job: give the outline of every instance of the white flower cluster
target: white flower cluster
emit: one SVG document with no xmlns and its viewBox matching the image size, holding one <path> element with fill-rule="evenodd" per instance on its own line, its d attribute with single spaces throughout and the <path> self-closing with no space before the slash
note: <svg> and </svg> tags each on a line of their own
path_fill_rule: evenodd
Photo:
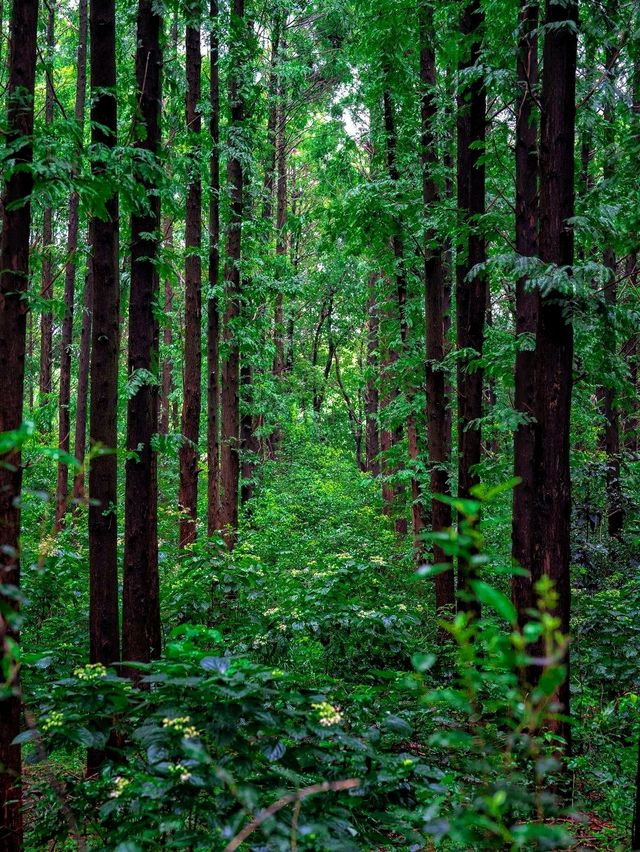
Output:
<svg viewBox="0 0 640 852">
<path fill-rule="evenodd" d="M 122 794 L 127 786 L 131 783 L 130 780 L 121 776 L 117 776 L 114 780 L 114 787 L 110 794 L 110 798 L 119 798 Z"/>
<path fill-rule="evenodd" d="M 327 702 L 322 702 L 320 703 L 312 704 L 312 708 L 317 711 L 320 724 L 324 727 L 329 727 L 338 724 L 342 721 L 342 716 L 336 707 Z"/>
<path fill-rule="evenodd" d="M 198 730 L 191 724 L 191 720 L 189 716 L 184 717 L 164 718 L 162 723 L 163 727 L 174 731 L 183 735 L 184 738 L 191 739 L 197 738 L 199 734 Z"/>
<path fill-rule="evenodd" d="M 47 733 L 61 729 L 64 725 L 64 714 L 60 711 L 52 711 L 41 726 L 43 732 Z"/>
<path fill-rule="evenodd" d="M 101 679 L 107 675 L 107 670 L 105 666 L 99 663 L 94 664 L 89 664 L 83 667 L 77 668 L 74 671 L 74 675 L 80 680 L 87 682 L 94 682 Z"/>
<path fill-rule="evenodd" d="M 177 776 L 182 783 L 186 783 L 191 779 L 192 775 L 182 763 L 178 762 L 176 763 L 170 763 L 168 768 L 170 773 Z"/>
</svg>

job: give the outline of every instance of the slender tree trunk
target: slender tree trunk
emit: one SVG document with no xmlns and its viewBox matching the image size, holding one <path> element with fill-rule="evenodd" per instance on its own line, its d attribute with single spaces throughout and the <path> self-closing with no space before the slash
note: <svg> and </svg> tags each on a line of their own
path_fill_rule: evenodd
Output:
<svg viewBox="0 0 640 852">
<path fill-rule="evenodd" d="M 380 455 L 379 416 L 379 392 L 377 382 L 378 375 L 379 325 L 376 286 L 379 276 L 374 273 L 369 276 L 368 320 L 367 325 L 368 330 L 367 351 L 367 373 L 365 397 L 366 435 L 366 462 L 367 470 L 374 476 L 379 476 L 380 472 L 379 453 Z"/>
<path fill-rule="evenodd" d="M 244 0 L 233 0 L 232 6 L 230 50 L 232 57 L 229 97 L 231 120 L 229 131 L 230 150 L 227 171 L 227 177 L 231 195 L 231 206 L 227 237 L 225 277 L 227 304 L 224 320 L 224 336 L 228 354 L 223 366 L 223 382 L 221 398 L 222 419 L 221 464 L 221 523 L 228 546 L 233 547 L 235 543 L 238 519 L 238 493 L 240 466 L 239 444 L 240 436 L 240 355 L 238 335 L 238 324 L 240 317 L 241 284 L 240 263 L 242 251 L 242 229 L 244 178 L 241 150 L 244 119 L 243 79 L 244 75 L 241 46 L 244 39 Z"/>
<path fill-rule="evenodd" d="M 434 227 L 427 225 L 425 232 L 425 287 L 427 434 L 430 470 L 432 529 L 436 533 L 451 527 L 451 507 L 432 495 L 450 495 L 449 472 L 451 461 L 451 424 L 450 401 L 443 364 L 446 353 L 446 343 L 448 308 L 446 274 L 446 246 Z M 421 99 L 423 188 L 423 200 L 426 218 L 431 216 L 442 195 L 435 175 L 438 164 L 436 132 L 438 123 L 438 113 L 435 90 L 436 83 L 435 36 L 432 4 L 423 0 L 420 4 L 420 38 L 421 42 L 420 65 L 422 94 Z M 440 612 L 455 605 L 455 587 L 453 570 L 437 575 L 435 582 L 436 610 Z M 434 564 L 446 563 L 448 559 L 437 543 L 433 548 Z"/>
<path fill-rule="evenodd" d="M 93 283 L 93 268 L 90 262 L 87 271 L 84 290 L 83 309 L 78 360 L 78 373 L 76 407 L 76 417 L 74 443 L 74 455 L 77 461 L 83 466 L 85 461 L 86 445 L 87 412 L 92 325 Z M 85 496 L 85 470 L 82 466 L 74 477 L 73 488 L 73 500 L 79 503 Z"/>
<path fill-rule="evenodd" d="M 173 387 L 173 361 L 171 355 L 167 353 L 162 363 L 159 430 L 160 434 L 168 435 L 170 427 L 171 394 Z M 170 353 L 173 339 L 171 317 L 173 313 L 173 291 L 170 276 L 166 274 L 164 282 L 164 313 L 167 320 L 163 329 L 163 342 L 166 352 Z M 169 249 L 173 249 L 173 222 L 167 219 L 163 227 L 164 245 Z"/>
<path fill-rule="evenodd" d="M 398 307 L 402 350 L 406 358 L 410 353 L 409 327 L 407 317 L 407 283 L 402 222 L 396 219 L 393 224 L 391 244 L 395 260 L 396 295 Z M 387 169 L 394 187 L 398 185 L 400 178 L 397 162 L 397 142 L 394 107 L 390 93 L 386 90 L 383 94 L 383 107 L 386 147 Z M 412 501 L 412 523 L 414 542 L 417 547 L 423 526 L 420 487 L 414 476 L 411 483 Z M 414 460 L 417 455 L 417 432 L 415 416 L 412 412 L 407 420 L 407 434 L 410 459 Z M 399 517 L 396 523 L 396 530 L 403 534 L 406 521 Z M 408 400 L 411 404 L 412 392 L 407 392 Z M 402 434 L 400 430 L 397 436 L 399 440 Z M 398 497 L 402 491 L 397 490 Z"/>
<path fill-rule="evenodd" d="M 514 562 L 532 574 L 534 505 L 535 387 L 535 354 L 532 344 L 536 331 L 539 300 L 539 290 L 530 288 L 527 277 L 523 276 L 516 282 L 516 333 L 519 343 L 515 366 L 515 408 L 522 418 L 514 435 L 514 474 L 521 480 L 513 492 L 512 554 Z M 516 117 L 516 250 L 520 256 L 534 258 L 538 252 L 538 160 L 536 107 L 534 95 L 538 82 L 537 36 L 538 20 L 538 6 L 522 0 L 520 11 L 517 69 L 519 96 Z M 522 624 L 527 620 L 526 610 L 535 604 L 531 577 L 514 575 L 512 582 L 512 596 Z"/>
<path fill-rule="evenodd" d="M 279 89 L 279 105 L 276 136 L 277 140 L 276 168 L 277 174 L 277 236 L 276 241 L 277 273 L 278 281 L 282 278 L 284 271 L 283 267 L 287 256 L 287 203 L 288 195 L 287 176 L 286 113 L 284 84 L 280 80 Z M 285 368 L 285 336 L 284 313 L 284 297 L 280 288 L 276 296 L 274 322 L 275 347 L 276 351 L 273 368 L 273 372 L 276 377 L 283 375 Z"/>
<path fill-rule="evenodd" d="M 533 579 L 546 575 L 554 581 L 559 598 L 557 613 L 561 621 L 560 629 L 568 635 L 570 610 L 570 527 L 571 511 L 570 452 L 570 420 L 573 356 L 573 331 L 571 317 L 571 296 L 554 287 L 541 296 L 537 326 L 537 343 L 535 364 L 537 429 L 534 461 L 536 493 L 535 504 Z M 565 269 L 573 265 L 573 229 L 568 223 L 574 211 L 575 86 L 577 43 L 577 3 L 567 2 L 562 5 L 546 0 L 546 23 L 551 26 L 545 31 L 544 68 L 541 108 L 540 191 L 540 218 L 539 251 L 543 262 Z M 565 714 L 569 714 L 569 682 L 568 677 L 558 696 Z M 564 722 L 554 726 L 566 739 L 570 751 L 570 728 Z"/>
<path fill-rule="evenodd" d="M 627 342 L 625 346 L 629 365 L 631 385 L 634 391 L 629 402 L 630 408 L 630 414 L 625 420 L 625 448 L 630 451 L 637 452 L 640 445 L 640 436 L 638 432 L 640 421 L 638 414 L 638 399 L 640 399 L 640 386 L 638 380 L 638 368 L 640 360 L 640 333 L 636 332 Z M 636 136 L 640 136 L 640 49 L 636 43 L 633 61 L 632 90 L 632 124 L 633 132 Z M 637 246 L 627 259 L 626 273 L 629 277 L 631 292 L 637 292 L 639 251 Z M 640 824 L 637 831 L 640 832 Z"/>
<path fill-rule="evenodd" d="M 182 422 L 182 433 L 185 440 L 180 449 L 180 494 L 179 501 L 183 514 L 180 525 L 180 546 L 184 547 L 195 540 L 196 532 L 199 454 L 198 450 L 201 394 L 202 353 L 201 348 L 202 303 L 201 266 L 200 254 L 202 239 L 202 189 L 199 174 L 201 119 L 199 108 L 201 68 L 200 21 L 198 16 L 197 26 L 188 24 L 186 32 L 187 95 L 186 100 L 186 115 L 187 129 L 191 138 L 190 163 L 191 173 L 186 208 L 185 241 L 187 254 L 185 276 L 185 353 Z"/>
<path fill-rule="evenodd" d="M 110 192 L 105 204 L 107 215 L 103 218 L 93 217 L 90 224 L 90 247 L 93 284 L 89 434 L 91 448 L 108 451 L 93 458 L 89 473 L 90 661 L 111 665 L 120 658 L 119 631 L 117 541 L 117 429 L 120 277 L 119 272 L 118 195 L 113 190 L 113 178 L 106 172 L 107 164 L 96 159 L 93 163 L 94 174 Z M 91 109 L 92 143 L 98 150 L 115 148 L 117 138 L 116 51 L 115 0 L 105 0 L 101 3 L 92 2 L 90 8 L 91 78 L 92 105 Z"/>
<path fill-rule="evenodd" d="M 128 368 L 130 378 L 140 376 L 141 382 L 127 403 L 127 447 L 129 454 L 126 464 L 124 573 L 123 580 L 123 659 L 142 662 L 159 657 L 161 649 L 157 549 L 157 458 L 152 446 L 152 438 L 157 428 L 158 406 L 157 376 L 158 372 L 158 326 L 153 309 L 159 286 L 156 264 L 160 243 L 160 201 L 157 192 L 157 176 L 138 176 L 141 197 L 146 198 L 147 208 L 133 213 L 131 220 L 131 283 L 129 313 L 129 347 Z M 136 146 L 139 151 L 154 157 L 158 154 L 160 143 L 162 53 L 160 43 L 162 19 L 153 0 L 138 0 L 136 73 L 139 113 Z"/>
<path fill-rule="evenodd" d="M 65 313 L 63 321 L 60 354 L 59 429 L 59 449 L 69 455 L 71 426 L 70 415 L 73 326 L 79 226 L 79 194 L 73 191 L 69 200 L 67 243 L 67 259 L 65 271 L 64 293 Z M 87 0 L 80 0 L 79 9 L 79 31 L 78 35 L 75 116 L 79 145 L 81 149 L 84 127 L 86 92 L 87 33 L 88 29 Z M 62 460 L 58 467 L 56 526 L 59 530 L 62 526 L 67 508 L 68 486 L 68 465 Z"/>
<path fill-rule="evenodd" d="M 41 402 L 45 402 L 52 391 L 53 347 L 53 315 L 48 307 L 41 315 L 40 358 L 40 390 Z M 42 299 L 49 301 L 53 298 L 53 212 L 51 207 L 47 206 L 43 213 L 41 295 Z M 45 90 L 45 125 L 50 129 L 54 118 L 54 101 L 52 60 L 55 43 L 55 0 L 48 2 L 48 13 L 46 33 L 46 60 L 47 64 Z"/>
<path fill-rule="evenodd" d="M 620 423 L 618 394 L 610 382 L 603 389 L 603 410 L 605 422 L 604 443 L 606 467 L 607 526 L 610 537 L 619 537 L 623 529 L 624 519 L 623 501 L 620 477 Z M 604 297 L 605 305 L 603 342 L 611 363 L 618 357 L 618 344 L 615 315 L 618 298 L 616 277 L 617 273 L 617 265 L 615 249 L 610 244 L 604 251 L 603 263 L 609 272 L 609 278 L 604 289 Z M 612 181 L 615 173 L 615 106 L 609 99 L 604 110 L 605 129 L 607 147 L 603 175 L 605 181 Z M 616 74 L 615 65 L 617 50 L 615 46 L 608 46 L 606 62 L 610 79 L 614 84 Z M 609 13 L 614 17 L 616 3 L 609 1 Z"/>
<path fill-rule="evenodd" d="M 210 43 L 210 132 L 212 145 L 210 163 L 209 247 L 209 290 L 207 328 L 207 444 L 208 466 L 208 535 L 221 528 L 220 503 L 220 390 L 219 355 L 220 321 L 219 300 L 217 290 L 219 282 L 220 262 L 220 153 L 219 148 L 220 134 L 219 51 L 219 23 L 218 0 L 211 0 L 210 9 L 211 30 Z"/>
<path fill-rule="evenodd" d="M 483 388 L 483 371 L 474 361 L 483 354 L 484 328 L 488 297 L 487 279 L 484 274 L 472 274 L 473 267 L 486 260 L 485 239 L 476 219 L 485 212 L 485 168 L 483 162 L 486 127 L 486 91 L 479 62 L 484 25 L 484 16 L 479 0 L 472 0 L 464 8 L 461 23 L 461 35 L 470 42 L 469 52 L 459 65 L 461 74 L 475 68 L 472 82 L 458 93 L 457 133 L 458 137 L 457 176 L 458 206 L 463 243 L 458 255 L 456 291 L 457 315 L 457 345 L 459 350 L 475 353 L 462 356 L 458 361 L 458 495 L 463 498 L 468 498 L 474 485 L 479 481 L 477 469 L 481 459 L 481 429 L 476 425 L 482 416 Z M 461 608 L 477 612 L 479 608 L 469 598 L 468 585 L 473 573 L 467 560 L 460 558 L 458 568 L 458 590 L 464 594 L 459 602 Z"/>
<path fill-rule="evenodd" d="M 25 164 L 26 168 L 13 170 L 4 180 L 2 190 L 2 227 L 0 239 L 0 374 L 3 378 L 0 400 L 0 433 L 20 429 L 23 413 L 24 371 L 26 336 L 26 301 L 22 296 L 27 291 L 29 271 L 29 245 L 31 218 L 30 197 L 33 185 L 32 174 L 28 167 L 33 158 L 32 139 L 34 119 L 33 103 L 35 78 L 38 0 L 23 0 L 12 7 L 6 123 L 8 144 L 22 143 L 13 156 L 17 164 Z M 20 688 L 12 645 L 18 638 L 16 623 L 9 614 L 16 605 L 15 598 L 2 597 L 0 615 L 0 648 L 3 678 L 12 689 L 12 694 L 2 702 L 0 717 L 0 848 L 9 852 L 18 852 L 22 847 L 21 750 L 13 741 L 20 731 Z M 0 585 L 14 587 L 20 586 L 19 538 L 22 467 L 20 451 L 17 447 L 0 458 Z"/>
</svg>

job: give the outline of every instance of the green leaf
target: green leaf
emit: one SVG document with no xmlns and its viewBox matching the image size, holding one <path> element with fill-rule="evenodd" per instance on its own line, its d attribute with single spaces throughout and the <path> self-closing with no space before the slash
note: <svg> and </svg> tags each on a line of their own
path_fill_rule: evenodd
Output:
<svg viewBox="0 0 640 852">
<path fill-rule="evenodd" d="M 517 612 L 515 607 L 511 601 L 505 594 L 484 582 L 479 580 L 471 580 L 471 586 L 475 595 L 479 602 L 489 607 L 513 626 L 517 620 Z"/>
</svg>

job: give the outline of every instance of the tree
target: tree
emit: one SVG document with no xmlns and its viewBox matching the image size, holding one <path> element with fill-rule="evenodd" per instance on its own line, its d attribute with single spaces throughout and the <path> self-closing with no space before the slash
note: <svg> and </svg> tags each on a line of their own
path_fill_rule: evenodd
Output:
<svg viewBox="0 0 640 852">
<path fill-rule="evenodd" d="M 604 433 L 604 444 L 606 463 L 607 528 L 610 537 L 619 537 L 622 531 L 624 522 L 624 513 L 620 477 L 620 430 L 619 401 L 614 382 L 610 380 L 605 385 L 602 393 L 605 424 Z M 603 340 L 609 360 L 614 364 L 618 353 L 618 340 L 615 315 L 618 300 L 616 249 L 609 243 L 604 252 L 603 263 L 608 271 L 608 279 L 604 288 L 604 327 Z M 604 111 L 605 131 L 605 141 L 607 152 L 603 173 L 604 182 L 611 183 L 615 176 L 615 103 L 611 94 L 607 100 Z M 616 73 L 617 46 L 612 42 L 607 46 L 605 66 L 611 83 L 615 83 Z M 615 19 L 617 3 L 609 1 L 607 9 L 609 19 Z"/>
<path fill-rule="evenodd" d="M 133 661 L 148 661 L 160 656 L 161 642 L 157 541 L 157 460 L 152 443 L 158 421 L 158 324 L 153 312 L 159 286 L 156 262 L 160 243 L 160 209 L 158 156 L 160 139 L 162 53 L 160 43 L 162 19 L 154 0 L 140 0 L 138 7 L 136 69 L 139 114 L 136 143 L 139 159 L 139 182 L 144 206 L 134 212 L 131 219 L 131 287 L 129 311 L 129 381 L 131 388 L 127 411 L 127 449 L 125 503 L 125 543 L 123 589 L 123 659 Z"/>
<path fill-rule="evenodd" d="M 200 257 L 202 222 L 202 189 L 199 173 L 201 118 L 199 109 L 201 68 L 200 25 L 201 11 L 199 3 L 194 3 L 189 10 L 191 19 L 186 28 L 186 54 L 187 76 L 186 117 L 187 132 L 190 139 L 189 165 L 190 179 L 187 192 L 185 238 L 187 253 L 185 275 L 185 352 L 182 421 L 183 443 L 180 450 L 180 505 L 184 513 L 180 527 L 180 542 L 183 547 L 195 540 L 196 533 L 198 470 L 199 454 L 198 450 L 201 392 L 201 333 L 202 315 L 201 262 Z"/>
<path fill-rule="evenodd" d="M 219 369 L 220 313 L 218 293 L 220 266 L 220 104 L 219 77 L 219 13 L 217 0 L 211 0 L 210 11 L 211 28 L 210 41 L 210 132 L 211 139 L 209 225 L 209 293 L 207 316 L 207 445 L 208 471 L 207 487 L 208 509 L 208 531 L 210 536 L 222 526 L 220 519 L 220 390 Z"/>
<path fill-rule="evenodd" d="M 422 0 L 419 4 L 422 156 L 424 209 L 427 221 L 424 240 L 425 262 L 424 278 L 425 282 L 427 432 L 430 471 L 432 531 L 436 533 L 448 529 L 451 524 L 451 510 L 448 504 L 438 499 L 436 495 L 450 495 L 449 472 L 451 449 L 451 427 L 450 404 L 443 361 L 446 353 L 447 312 L 445 243 L 435 228 L 427 224 L 440 200 L 440 190 L 435 174 L 439 159 L 436 134 L 438 111 L 435 92 L 436 78 L 436 64 L 434 47 L 435 33 L 432 3 Z M 438 575 L 435 581 L 436 609 L 440 611 L 455 604 L 455 588 L 453 572 L 448 571 Z M 437 543 L 433 549 L 434 564 L 442 564 L 448 562 L 445 555 Z"/>
<path fill-rule="evenodd" d="M 240 348 L 238 338 L 241 296 L 242 225 L 244 202 L 243 135 L 245 112 L 244 101 L 245 19 L 244 0 L 233 0 L 231 15 L 230 48 L 232 58 L 229 88 L 229 103 L 231 119 L 229 130 L 229 153 L 227 176 L 231 198 L 231 209 L 227 232 L 225 277 L 226 307 L 224 322 L 224 339 L 227 352 L 223 364 L 223 380 L 221 398 L 221 420 L 220 527 L 226 530 L 225 537 L 230 548 L 235 542 L 238 519 L 238 496 L 240 465 Z"/>
<path fill-rule="evenodd" d="M 89 432 L 92 457 L 89 478 L 90 630 L 90 660 L 95 663 L 111 664 L 120 659 L 119 631 L 117 541 L 117 436 L 119 325 L 120 286 L 118 257 L 119 247 L 118 221 L 119 211 L 118 196 L 108 171 L 107 152 L 115 148 L 117 139 L 116 50 L 115 0 L 93 1 L 90 6 L 90 32 L 91 52 L 90 69 L 92 101 L 91 114 L 93 155 L 92 170 L 106 197 L 103 211 L 95 211 L 90 223 L 90 243 L 92 271 L 92 323 Z"/>
<path fill-rule="evenodd" d="M 514 474 L 521 480 L 513 492 L 512 554 L 515 563 L 531 574 L 533 554 L 534 456 L 535 426 L 534 417 L 535 395 L 535 354 L 532 343 L 536 333 L 539 293 L 525 274 L 519 278 L 516 285 L 516 319 L 515 330 L 518 342 L 515 366 L 515 407 L 521 418 L 514 435 Z M 520 8 L 517 62 L 518 105 L 516 116 L 516 208 L 515 212 L 516 250 L 521 257 L 535 258 L 538 251 L 538 137 L 537 130 L 535 92 L 538 82 L 538 5 L 524 0 Z M 531 576 L 514 575 L 512 582 L 513 599 L 522 620 L 526 619 L 525 611 L 534 605 Z"/>
<path fill-rule="evenodd" d="M 378 340 L 379 324 L 376 285 L 379 277 L 373 272 L 369 277 L 368 285 L 367 320 L 367 375 L 365 397 L 366 435 L 366 451 L 365 455 L 367 470 L 375 476 L 379 476 L 380 470 L 379 456 L 380 450 L 380 440 L 378 419 L 379 415 L 379 392 L 377 383 L 379 339 Z"/>
<path fill-rule="evenodd" d="M 573 262 L 574 236 L 570 221 L 574 212 L 574 178 L 575 100 L 578 10 L 575 2 L 556 3 L 546 0 L 544 63 L 541 105 L 540 188 L 540 209 L 539 254 L 543 263 L 548 264 L 552 284 L 541 296 L 537 320 L 535 362 L 535 402 L 536 434 L 534 458 L 535 492 L 533 535 L 533 578 L 537 579 L 545 575 L 554 581 L 558 595 L 557 613 L 563 633 L 568 634 L 570 611 L 570 530 L 571 510 L 570 433 L 573 357 L 573 337 L 570 272 Z M 558 696 L 566 715 L 569 711 L 569 687 L 567 679 Z M 566 723 L 558 723 L 558 730 L 570 746 L 570 729 Z"/>
<path fill-rule="evenodd" d="M 486 129 L 486 93 L 482 69 L 479 64 L 484 26 L 484 15 L 479 0 L 471 0 L 464 8 L 460 24 L 460 34 L 469 47 L 459 65 L 460 83 L 457 120 L 457 183 L 458 211 L 462 242 L 458 255 L 456 273 L 457 342 L 459 352 L 457 378 L 458 420 L 458 495 L 463 498 L 470 498 L 472 489 L 479 481 L 477 467 L 481 460 L 481 431 L 478 424 L 482 416 L 483 386 L 483 371 L 477 359 L 482 358 L 485 320 L 488 302 L 488 288 L 486 275 L 475 268 L 486 260 L 486 248 L 480 217 L 485 213 L 485 168 L 483 159 Z M 466 560 L 460 559 L 458 569 L 458 591 L 468 592 L 468 584 L 473 572 Z M 462 598 L 461 606 L 467 609 L 467 602 Z"/>
<path fill-rule="evenodd" d="M 40 389 L 41 403 L 45 403 L 52 392 L 53 352 L 53 315 L 48 305 L 41 315 L 40 331 Z M 53 298 L 53 210 L 49 203 L 45 208 L 43 215 L 42 244 L 41 298 L 49 304 Z M 54 118 L 53 59 L 55 44 L 55 18 L 56 6 L 54 0 L 47 4 L 48 11 L 46 33 L 46 41 L 47 53 L 45 69 L 46 80 L 45 87 L 45 122 L 47 127 L 51 128 Z"/>
<path fill-rule="evenodd" d="M 72 191 L 69 199 L 67 241 L 67 260 L 65 268 L 64 293 L 65 312 L 63 322 L 60 350 L 59 429 L 59 448 L 62 453 L 69 454 L 71 425 L 70 415 L 72 350 L 76 271 L 78 264 L 78 250 L 80 215 L 80 197 L 78 191 Z M 82 148 L 84 132 L 86 92 L 87 34 L 88 29 L 87 0 L 80 0 L 78 15 L 79 30 L 78 34 L 76 92 L 74 117 L 77 125 L 78 149 Z M 58 465 L 57 506 L 56 523 L 60 529 L 67 509 L 68 489 L 68 466 L 64 458 Z M 83 407 L 86 419 L 86 395 L 84 395 Z M 81 464 L 84 459 L 84 444 L 80 460 Z M 89 365 L 86 360 L 82 366 Z M 78 391 L 78 403 L 81 395 Z"/>
<path fill-rule="evenodd" d="M 0 406 L 0 433 L 18 433 L 22 424 L 26 335 L 26 294 L 29 277 L 29 246 L 33 178 L 30 167 L 33 157 L 32 137 L 34 121 L 34 103 L 38 0 L 26 0 L 13 5 L 9 59 L 9 78 L 7 92 L 7 141 L 15 146 L 14 167 L 5 171 L 2 192 L 2 230 L 0 234 L 0 366 L 3 384 Z M 20 498 L 22 483 L 22 467 L 19 443 L 16 437 L 0 458 L 0 584 L 2 608 L 0 612 L 0 652 L 2 656 L 2 670 L 8 693 L 3 695 L 0 717 L 0 847 L 8 852 L 22 849 L 21 750 L 13 741 L 20 731 L 21 700 L 13 647 L 18 638 L 13 612 L 17 598 L 11 592 L 20 586 Z"/>
</svg>

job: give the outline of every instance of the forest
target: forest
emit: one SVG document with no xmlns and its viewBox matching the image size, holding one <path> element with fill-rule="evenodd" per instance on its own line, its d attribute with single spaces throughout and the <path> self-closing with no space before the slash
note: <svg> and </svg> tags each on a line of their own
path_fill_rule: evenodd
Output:
<svg viewBox="0 0 640 852">
<path fill-rule="evenodd" d="M 640 4 L 635 0 L 0 0 L 0 850 L 217 850 L 223 852 L 442 850 L 640 850 Z"/>
</svg>

